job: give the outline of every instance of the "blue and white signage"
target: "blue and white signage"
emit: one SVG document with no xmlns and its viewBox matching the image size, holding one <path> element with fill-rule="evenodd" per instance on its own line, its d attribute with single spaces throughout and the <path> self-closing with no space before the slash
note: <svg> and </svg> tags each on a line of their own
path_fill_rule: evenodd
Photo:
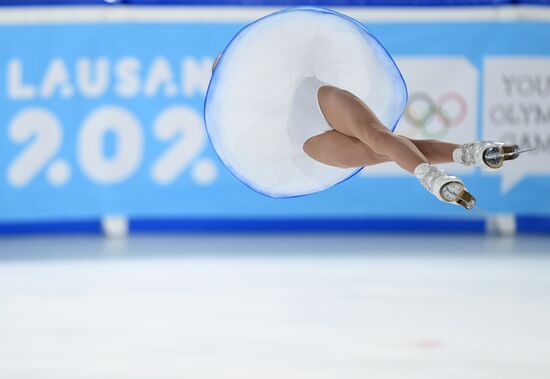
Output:
<svg viewBox="0 0 550 379">
<path fill-rule="evenodd" d="M 436 201 L 411 176 L 390 166 L 376 167 L 322 193 L 295 199 L 276 200 L 257 194 L 230 176 L 211 149 L 203 123 L 203 104 L 213 60 L 246 21 L 185 20 L 177 22 L 104 21 L 32 23 L 0 22 L 0 221 L 84 219 L 113 213 L 137 217 L 268 218 L 403 216 L 421 217 L 447 215 L 469 217 L 465 211 Z M 496 139 L 537 147 L 537 151 L 509 164 L 498 174 L 450 165 L 447 170 L 461 176 L 486 211 L 550 215 L 550 202 L 545 198 L 550 190 L 550 67 L 550 22 L 420 22 L 410 23 L 377 21 L 366 24 L 396 59 L 408 84 L 411 97 L 408 109 L 396 132 L 419 138 L 440 138 L 462 143 L 481 138 Z"/>
</svg>

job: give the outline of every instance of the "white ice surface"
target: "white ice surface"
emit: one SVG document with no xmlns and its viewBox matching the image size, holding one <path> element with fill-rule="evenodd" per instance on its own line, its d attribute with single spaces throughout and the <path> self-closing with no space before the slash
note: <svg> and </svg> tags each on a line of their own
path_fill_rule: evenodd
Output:
<svg viewBox="0 0 550 379">
<path fill-rule="evenodd" d="M 484 379 L 550 379 L 550 238 L 534 237 L 499 239 L 465 236 L 454 237 L 329 235 L 319 236 L 204 236 L 144 236 L 112 241 L 95 238 L 24 238 L 0 239 L 0 379 L 151 378 L 263 378 Z"/>
</svg>

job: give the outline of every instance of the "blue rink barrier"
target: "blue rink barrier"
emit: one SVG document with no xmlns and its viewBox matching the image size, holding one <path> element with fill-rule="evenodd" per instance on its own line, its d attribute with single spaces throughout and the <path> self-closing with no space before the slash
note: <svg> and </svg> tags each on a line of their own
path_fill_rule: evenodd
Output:
<svg viewBox="0 0 550 379">
<path fill-rule="evenodd" d="M 492 221 L 436 201 L 412 177 L 394 169 L 372 169 L 322 193 L 295 199 L 279 200 L 266 198 L 246 188 L 225 170 L 208 143 L 201 117 L 211 62 L 232 36 L 261 11 L 258 7 L 242 7 L 242 14 L 222 21 L 199 19 L 205 15 L 223 16 L 223 8 L 180 8 L 198 12 L 195 20 L 182 11 L 180 21 L 132 20 L 103 18 L 105 14 L 84 6 L 105 4 L 94 0 L 65 2 L 83 7 L 63 8 L 80 13 L 80 24 L 69 19 L 53 22 L 37 13 L 37 7 L 10 7 L 11 20 L 0 7 L 0 215 L 0 234 L 57 233 L 101 233 L 103 215 L 121 215 L 128 218 L 130 232 L 306 232 L 310 231 L 480 233 L 491 229 Z M 513 230 L 519 233 L 550 233 L 550 175 L 550 109 L 545 84 L 550 82 L 550 19 L 533 12 L 534 18 L 500 20 L 498 11 L 492 20 L 491 7 L 480 7 L 486 14 L 483 19 L 465 16 L 452 20 L 454 8 L 441 7 L 447 18 L 416 19 L 401 8 L 384 8 L 374 20 L 358 6 L 352 15 L 366 24 L 388 49 L 405 75 L 412 100 L 433 102 L 439 113 L 423 130 L 413 128 L 406 116 L 396 131 L 419 138 L 440 138 L 460 142 L 483 138 L 505 139 L 538 147 L 536 155 L 523 157 L 494 176 L 475 169 L 449 169 L 464 179 L 484 210 L 492 214 L 516 215 Z M 431 5 L 431 2 L 379 2 L 368 5 Z M 119 8 L 131 19 L 132 10 L 144 7 L 128 6 Z M 39 4 L 32 1 L 17 2 L 3 1 L 0 5 Z M 25 12 L 34 12 L 35 23 L 25 21 Z M 348 6 L 363 4 L 346 1 L 329 4 Z M 507 11 L 535 9 L 530 7 L 506 7 Z M 154 5 L 149 1 L 135 1 L 124 4 Z M 164 5 L 191 4 L 165 1 Z M 104 72 L 106 82 L 97 79 Z M 260 5 L 287 4 L 264 2 Z M 457 6 L 471 3 L 453 2 Z"/>
<path fill-rule="evenodd" d="M 129 233 L 178 233 L 182 232 L 195 233 L 299 233 L 308 232 L 355 233 L 361 232 L 378 233 L 484 233 L 486 229 L 484 220 L 456 220 L 442 219 L 438 220 L 420 219 L 376 219 L 336 220 L 332 219 L 272 220 L 261 219 L 255 220 L 242 220 L 234 219 L 230 220 L 164 219 L 155 220 L 149 219 L 129 220 Z M 101 221 L 61 221 L 33 223 L 0 224 L 0 235 L 57 234 L 99 234 L 103 233 Z M 534 231 L 542 231 L 538 229 Z"/>
<path fill-rule="evenodd" d="M 546 217 L 521 216 L 520 216 L 516 218 L 517 220 L 517 233 L 550 233 L 550 218 Z"/>
<path fill-rule="evenodd" d="M 90 234 L 97 235 L 103 233 L 100 220 L 77 220 L 75 221 L 58 221 L 36 222 L 14 223 L 0 223 L 0 235 L 11 236 L 37 234 Z"/>
<path fill-rule="evenodd" d="M 550 230 L 550 217 L 516 216 L 514 225 L 511 230 L 496 230 L 489 227 L 490 221 L 483 219 L 462 220 L 450 219 L 393 219 L 389 218 L 369 219 L 347 219 L 337 220 L 333 219 L 271 220 L 262 219 L 252 220 L 245 220 L 233 219 L 228 220 L 210 219 L 201 220 L 193 219 L 141 219 L 129 220 L 129 233 L 142 233 L 300 233 L 317 232 L 340 233 L 392 233 L 481 234 L 485 233 L 510 234 L 548 234 Z M 88 234 L 97 235 L 105 232 L 100 220 L 81 221 L 61 221 L 14 223 L 0 223 L 0 235 L 9 236 L 37 234 L 52 234 L 77 235 Z"/>
</svg>

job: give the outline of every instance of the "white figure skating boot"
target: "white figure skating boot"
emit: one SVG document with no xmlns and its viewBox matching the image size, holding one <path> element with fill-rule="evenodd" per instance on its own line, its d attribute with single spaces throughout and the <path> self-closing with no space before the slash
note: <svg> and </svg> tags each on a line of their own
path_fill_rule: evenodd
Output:
<svg viewBox="0 0 550 379">
<path fill-rule="evenodd" d="M 489 171 L 500 169 L 503 165 L 504 161 L 516 159 L 519 155 L 520 149 L 518 145 L 511 145 L 497 142 L 487 141 L 480 141 L 461 145 L 453 151 L 453 160 L 456 162 L 466 166 L 477 165 Z"/>
<path fill-rule="evenodd" d="M 441 201 L 459 205 L 467 209 L 471 209 L 475 207 L 476 201 L 474 197 L 469 193 L 460 179 L 455 176 L 450 176 L 443 170 L 427 163 L 422 163 L 415 168 L 414 174 L 423 186 Z"/>
</svg>

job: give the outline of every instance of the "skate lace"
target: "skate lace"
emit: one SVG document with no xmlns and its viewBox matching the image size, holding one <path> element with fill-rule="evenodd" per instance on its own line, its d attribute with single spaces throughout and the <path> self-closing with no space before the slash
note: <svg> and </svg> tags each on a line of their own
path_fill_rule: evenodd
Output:
<svg viewBox="0 0 550 379">
<path fill-rule="evenodd" d="M 461 159 L 463 164 L 468 166 L 476 164 L 482 155 L 483 152 L 489 142 L 487 141 L 480 141 L 478 142 L 468 143 L 461 146 L 462 157 Z"/>
<path fill-rule="evenodd" d="M 424 175 L 420 181 L 424 187 L 430 191 L 432 191 L 433 185 L 436 180 L 442 176 L 446 175 L 446 173 L 442 170 L 434 166 L 429 166 L 427 173 Z"/>
</svg>

